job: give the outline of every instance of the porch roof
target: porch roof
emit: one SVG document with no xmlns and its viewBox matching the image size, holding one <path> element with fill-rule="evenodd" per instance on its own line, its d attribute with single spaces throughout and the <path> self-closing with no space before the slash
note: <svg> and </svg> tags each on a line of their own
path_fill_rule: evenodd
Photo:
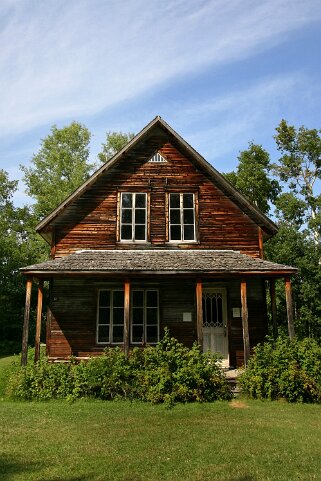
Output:
<svg viewBox="0 0 321 481">
<path fill-rule="evenodd" d="M 206 250 L 202 249 L 186 250 L 177 249 L 165 250 L 158 249 L 142 250 L 81 250 L 64 257 L 58 258 L 22 268 L 21 271 L 26 275 L 51 276 L 73 274 L 78 275 L 85 274 L 92 275 L 97 274 L 146 275 L 150 274 L 157 275 L 191 274 L 198 275 L 206 274 L 219 275 L 225 274 L 246 275 L 268 275 L 278 277 L 296 273 L 297 269 L 289 266 L 275 263 L 258 258 L 254 258 L 234 250 Z"/>
</svg>

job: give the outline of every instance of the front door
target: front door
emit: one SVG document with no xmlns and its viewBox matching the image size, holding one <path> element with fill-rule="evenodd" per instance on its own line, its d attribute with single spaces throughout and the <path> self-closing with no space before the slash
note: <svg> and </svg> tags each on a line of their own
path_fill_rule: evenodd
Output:
<svg viewBox="0 0 321 481">
<path fill-rule="evenodd" d="M 223 367 L 229 367 L 228 339 L 227 316 L 226 289 L 222 288 L 204 288 L 202 296 L 203 306 L 203 351 L 206 352 L 218 353 L 223 357 L 222 362 Z"/>
</svg>

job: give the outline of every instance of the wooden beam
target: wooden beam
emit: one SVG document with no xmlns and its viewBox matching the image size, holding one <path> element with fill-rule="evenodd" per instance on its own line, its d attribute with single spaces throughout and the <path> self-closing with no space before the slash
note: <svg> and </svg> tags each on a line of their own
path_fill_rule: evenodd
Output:
<svg viewBox="0 0 321 481">
<path fill-rule="evenodd" d="M 260 258 L 264 259 L 263 239 L 263 232 L 261 228 L 262 227 L 258 227 L 259 246 Z"/>
<path fill-rule="evenodd" d="M 247 366 L 248 360 L 250 356 L 250 344 L 249 337 L 248 318 L 247 295 L 247 284 L 245 279 L 241 279 L 241 297 L 242 319 L 243 336 L 244 354 L 244 365 Z"/>
<path fill-rule="evenodd" d="M 197 340 L 198 344 L 202 347 L 200 348 L 203 349 L 203 316 L 202 295 L 202 281 L 201 279 L 197 279 L 196 284 L 196 308 L 197 316 L 196 320 L 197 330 Z"/>
<path fill-rule="evenodd" d="M 36 326 L 35 343 L 35 352 L 34 361 L 35 363 L 39 360 L 40 356 L 40 341 L 41 327 L 42 315 L 43 293 L 43 286 L 44 282 L 41 278 L 39 281 L 38 287 L 38 291 L 37 312 Z"/>
<path fill-rule="evenodd" d="M 271 309 L 272 318 L 273 336 L 275 340 L 278 336 L 277 315 L 276 297 L 275 286 L 275 279 L 270 279 L 269 283 L 270 287 L 270 291 Z"/>
<path fill-rule="evenodd" d="M 127 359 L 129 352 L 129 348 L 130 326 L 130 282 L 127 278 L 124 284 L 124 352 Z"/>
<path fill-rule="evenodd" d="M 26 295 L 24 315 L 23 331 L 22 342 L 22 348 L 21 365 L 25 367 L 27 363 L 28 347 L 29 326 L 30 310 L 31 296 L 32 284 L 32 278 L 28 278 L 26 282 Z"/>
<path fill-rule="evenodd" d="M 288 329 L 289 337 L 291 341 L 293 339 L 295 335 L 294 326 L 293 303 L 292 298 L 292 290 L 291 281 L 290 277 L 285 277 L 285 285 L 286 305 L 287 311 Z"/>
</svg>

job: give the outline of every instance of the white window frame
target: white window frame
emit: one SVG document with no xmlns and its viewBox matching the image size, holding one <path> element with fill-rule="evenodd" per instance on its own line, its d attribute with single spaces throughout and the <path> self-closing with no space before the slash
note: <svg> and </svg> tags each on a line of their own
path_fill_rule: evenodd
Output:
<svg viewBox="0 0 321 481">
<path fill-rule="evenodd" d="M 132 345 L 138 345 L 147 344 L 154 345 L 159 342 L 160 324 L 160 317 L 159 294 L 159 289 L 142 289 L 136 288 L 131 290 L 130 316 L 130 339 Z M 133 305 L 133 292 L 143 292 L 144 297 L 143 304 L 143 324 L 133 324 L 133 311 L 135 308 Z M 154 342 L 149 342 L 147 339 L 147 326 L 157 326 L 157 340 Z M 147 309 L 153 309 L 157 310 L 157 324 L 147 324 Z M 157 292 L 157 307 L 153 307 L 147 306 L 147 292 Z M 143 339 L 140 341 L 133 341 L 133 326 L 143 326 Z"/>
<path fill-rule="evenodd" d="M 119 224 L 119 236 L 120 242 L 126 243 L 130 242 L 139 243 L 147 243 L 147 236 L 148 214 L 148 197 L 146 192 L 121 192 L 120 195 L 119 218 L 120 219 Z M 136 199 L 136 195 L 145 195 L 145 208 L 138 208 L 145 211 L 145 228 L 144 230 L 145 234 L 145 238 L 140 240 L 135 239 L 135 231 L 136 221 L 135 223 Z M 122 217 L 123 209 L 131 209 L 132 213 L 132 220 L 131 224 L 132 234 L 131 239 L 122 239 L 122 229 L 123 225 L 131 225 L 122 222 Z M 132 207 L 123 207 L 123 195 L 132 195 Z M 144 224 L 137 224 L 142 226 Z"/>
<path fill-rule="evenodd" d="M 168 237 L 170 243 L 193 243 L 197 242 L 196 235 L 196 204 L 195 193 L 191 192 L 170 192 L 168 198 Z M 193 227 L 193 233 L 194 231 L 193 239 L 189 239 L 185 240 L 184 237 L 184 217 L 183 196 L 187 194 L 193 196 L 193 216 L 194 220 Z M 171 210 L 180 210 L 180 219 L 181 239 L 171 239 L 171 225 L 180 225 L 178 224 L 171 224 Z M 171 208 L 171 195 L 180 195 L 180 208 Z M 187 209 L 192 210 L 192 207 Z M 188 225 L 193 225 L 191 224 L 185 224 Z"/>
<path fill-rule="evenodd" d="M 107 344 L 122 345 L 124 340 L 117 342 L 113 342 L 113 330 L 114 326 L 113 319 L 113 311 L 114 307 L 113 302 L 114 292 L 120 292 L 124 293 L 124 289 L 105 289 L 98 289 L 97 304 L 96 329 L 96 343 L 99 345 L 109 345 Z M 99 320 L 100 309 L 105 307 L 100 305 L 100 292 L 110 292 L 110 304 L 109 308 L 110 312 L 110 323 L 100 323 Z M 99 326 L 109 326 L 109 341 L 99 341 Z M 124 307 L 123 309 L 123 316 L 124 314 Z M 124 322 L 123 327 L 124 329 Z"/>
</svg>

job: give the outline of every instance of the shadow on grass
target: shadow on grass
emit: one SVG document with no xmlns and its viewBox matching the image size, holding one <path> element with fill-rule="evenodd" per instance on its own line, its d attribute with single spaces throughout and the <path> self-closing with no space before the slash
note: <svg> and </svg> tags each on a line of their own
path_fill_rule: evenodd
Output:
<svg viewBox="0 0 321 481">
<path fill-rule="evenodd" d="M 28 479 L 28 474 L 34 473 L 42 469 L 46 465 L 44 464 L 29 462 L 23 462 L 17 458 L 6 456 L 2 457 L 1 455 L 0 460 L 0 477 L 1 481 L 11 481 L 13 475 L 18 474 L 23 474 L 27 477 L 24 479 Z M 61 475 L 48 478 L 48 477 L 44 475 L 40 475 L 39 480 L 52 481 L 61 481 L 62 479 L 65 481 L 90 481 L 94 478 L 92 474 L 77 476 L 66 477 L 63 472 Z M 33 475 L 31 479 L 34 479 Z"/>
</svg>

